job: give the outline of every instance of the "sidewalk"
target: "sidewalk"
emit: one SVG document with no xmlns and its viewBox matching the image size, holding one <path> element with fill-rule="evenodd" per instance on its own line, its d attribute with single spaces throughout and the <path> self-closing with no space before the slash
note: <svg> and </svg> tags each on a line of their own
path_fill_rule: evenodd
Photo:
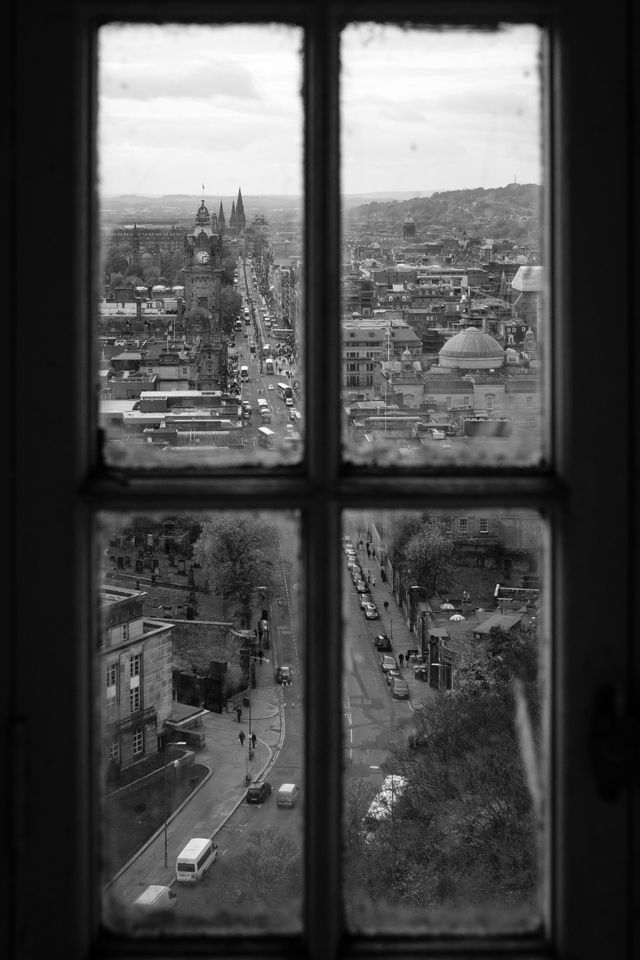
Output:
<svg viewBox="0 0 640 960">
<path fill-rule="evenodd" d="M 256 667 L 256 688 L 249 691 L 251 702 L 251 729 L 258 736 L 253 760 L 248 760 L 249 708 L 244 708 L 241 723 L 237 721 L 235 713 L 206 713 L 202 721 L 202 730 L 206 736 L 206 747 L 195 752 L 195 762 L 208 766 L 210 773 L 170 818 L 167 827 L 167 867 L 164 866 L 164 825 L 105 888 L 105 916 L 109 914 L 110 902 L 115 912 L 124 905 L 131 904 L 148 884 L 172 885 L 175 878 L 175 860 L 182 847 L 193 837 L 214 837 L 243 801 L 247 790 L 246 774 L 250 773 L 254 781 L 265 776 L 281 744 L 281 718 L 280 693 L 268 664 Z M 239 745 L 238 734 L 242 729 L 246 736 L 244 746 Z"/>
</svg>

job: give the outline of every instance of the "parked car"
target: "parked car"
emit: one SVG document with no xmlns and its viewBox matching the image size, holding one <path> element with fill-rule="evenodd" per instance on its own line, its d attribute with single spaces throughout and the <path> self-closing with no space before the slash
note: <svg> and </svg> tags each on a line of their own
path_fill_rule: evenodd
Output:
<svg viewBox="0 0 640 960">
<path fill-rule="evenodd" d="M 396 669 L 397 671 L 397 664 L 394 656 L 387 654 L 383 654 L 380 658 L 380 664 L 381 668 L 385 673 L 389 670 Z"/>
<path fill-rule="evenodd" d="M 375 605 L 370 594 L 369 593 L 365 593 L 360 595 L 360 606 L 363 611 L 367 605 Z"/>
<path fill-rule="evenodd" d="M 379 611 L 375 605 L 370 605 L 365 608 L 364 615 L 367 620 L 375 620 L 379 619 Z"/>
<path fill-rule="evenodd" d="M 364 580 L 358 580 L 355 584 L 356 588 L 359 593 L 366 593 L 367 591 L 367 586 Z"/>
<path fill-rule="evenodd" d="M 377 635 L 374 640 L 374 643 L 378 651 L 390 651 L 392 648 L 391 639 L 385 634 Z"/>
<path fill-rule="evenodd" d="M 387 685 L 391 686 L 392 679 L 401 678 L 400 670 L 396 667 L 386 671 L 386 675 Z"/>
<path fill-rule="evenodd" d="M 251 785 L 249 788 L 246 795 L 246 803 L 263 803 L 270 795 L 272 791 L 272 787 L 270 783 L 265 781 Z"/>
<path fill-rule="evenodd" d="M 291 666 L 287 664 L 283 664 L 276 668 L 275 677 L 276 683 L 284 685 L 290 685 L 292 682 L 292 675 Z"/>
<path fill-rule="evenodd" d="M 401 677 L 394 677 L 391 678 L 390 687 L 392 696 L 401 699 L 409 699 L 409 688 L 407 682 Z"/>
</svg>

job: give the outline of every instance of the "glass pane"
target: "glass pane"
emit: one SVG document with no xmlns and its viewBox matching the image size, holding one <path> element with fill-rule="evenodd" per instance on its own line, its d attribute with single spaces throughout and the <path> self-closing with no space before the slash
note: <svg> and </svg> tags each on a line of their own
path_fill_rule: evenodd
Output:
<svg viewBox="0 0 640 960">
<path fill-rule="evenodd" d="M 545 837 L 549 826 L 546 811 L 546 736 L 548 657 L 547 526 L 537 514 L 526 512 L 465 510 L 450 513 L 348 512 L 343 521 L 344 594 L 345 782 L 343 821 L 345 914 L 352 933 L 495 933 L 531 931 L 541 926 L 543 913 Z"/>
<path fill-rule="evenodd" d="M 279 464 L 301 460 L 303 431 L 302 177 L 301 30 L 278 25 L 224 26 L 109 24 L 99 30 L 98 92 L 99 251 L 96 321 L 99 416 L 107 459 L 112 465 L 172 468 L 213 467 L 235 464 Z"/>
<path fill-rule="evenodd" d="M 547 278 L 544 266 L 541 107 L 541 29 L 530 25 L 502 25 L 498 29 L 405 27 L 358 23 L 343 30 L 341 87 L 343 243 L 342 308 L 342 398 L 345 411 L 344 456 L 352 462 L 435 467 L 443 465 L 536 465 L 548 458 L 548 405 L 545 400 L 549 347 Z"/>
<path fill-rule="evenodd" d="M 103 513 L 99 517 L 100 634 L 95 656 L 96 750 L 102 804 L 101 861 L 104 923 L 113 930 L 131 933 L 299 933 L 303 898 L 303 647 L 300 636 L 301 578 L 299 520 L 293 513 L 216 513 L 168 516 Z"/>
</svg>

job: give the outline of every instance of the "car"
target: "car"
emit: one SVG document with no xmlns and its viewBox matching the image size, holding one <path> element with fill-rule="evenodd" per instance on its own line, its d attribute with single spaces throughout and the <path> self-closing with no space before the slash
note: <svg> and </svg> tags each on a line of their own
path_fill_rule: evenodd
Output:
<svg viewBox="0 0 640 960">
<path fill-rule="evenodd" d="M 375 620 L 379 619 L 379 612 L 375 605 L 371 605 L 366 607 L 364 611 L 365 618 L 368 620 Z"/>
<path fill-rule="evenodd" d="M 401 677 L 393 677 L 390 683 L 390 688 L 392 696 L 401 699 L 409 699 L 409 688 L 407 682 Z"/>
<path fill-rule="evenodd" d="M 393 680 L 397 679 L 401 679 L 401 674 L 397 668 L 393 668 L 386 671 L 386 679 L 388 686 L 391 686 Z"/>
<path fill-rule="evenodd" d="M 270 783 L 266 781 L 253 784 L 248 788 L 246 796 L 246 803 L 263 803 L 270 795 L 272 791 L 272 787 Z"/>
<path fill-rule="evenodd" d="M 292 682 L 292 675 L 291 666 L 287 664 L 283 664 L 276 668 L 275 677 L 276 683 L 284 685 L 290 685 Z"/>
<path fill-rule="evenodd" d="M 360 595 L 360 607 L 364 610 L 366 606 L 375 606 L 372 599 L 371 595 L 369 593 L 365 593 Z"/>
<path fill-rule="evenodd" d="M 366 583 L 362 580 L 358 580 L 355 585 L 356 585 L 356 588 L 359 593 L 366 593 L 367 591 L 367 587 Z"/>
<path fill-rule="evenodd" d="M 269 391 L 273 391 L 275 388 L 274 389 L 274 384 L 270 383 L 268 385 L 268 389 Z"/>
<path fill-rule="evenodd" d="M 347 568 L 352 571 L 357 567 L 359 571 L 360 569 L 354 558 L 348 556 L 347 561 Z"/>
<path fill-rule="evenodd" d="M 385 634 L 377 635 L 374 640 L 374 644 L 378 651 L 390 651 L 392 648 L 391 639 Z"/>
<path fill-rule="evenodd" d="M 383 654 L 380 658 L 380 666 L 383 671 L 386 672 L 389 670 L 396 669 L 397 671 L 397 664 L 394 656 L 387 654 Z"/>
</svg>

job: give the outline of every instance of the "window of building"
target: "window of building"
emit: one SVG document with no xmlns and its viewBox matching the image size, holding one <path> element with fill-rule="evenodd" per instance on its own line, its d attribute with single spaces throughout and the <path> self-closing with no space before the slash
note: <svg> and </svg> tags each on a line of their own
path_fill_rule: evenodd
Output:
<svg viewBox="0 0 640 960">
<path fill-rule="evenodd" d="M 479 531 L 481 534 L 485 534 L 489 532 L 489 522 L 487 518 L 480 518 L 479 523 Z"/>
<path fill-rule="evenodd" d="M 462 534 L 467 534 L 469 529 L 469 523 L 468 519 L 464 518 L 459 518 L 459 532 Z"/>
<path fill-rule="evenodd" d="M 139 685 L 135 685 L 130 687 L 130 712 L 133 713 L 140 709 L 140 689 Z"/>
<path fill-rule="evenodd" d="M 338 410 L 331 422 L 326 406 L 337 402 L 323 379 L 338 355 L 339 337 L 326 328 L 326 296 L 337 306 L 338 250 L 335 157 L 325 168 L 322 155 L 336 142 L 337 90 L 325 81 L 339 69 L 333 46 L 324 42 L 336 20 L 316 33 L 313 2 L 296 11 L 308 26 L 313 56 L 309 59 L 308 108 L 313 114 L 309 206 L 318 214 L 308 226 L 323 251 L 317 265 L 306 264 L 313 359 L 320 368 L 307 393 L 323 397 L 322 410 L 309 417 L 309 476 L 314 482 L 313 510 L 308 512 L 300 478 L 295 476 L 279 500 L 304 506 L 310 582 L 329 586 L 306 590 L 311 683 L 308 688 L 309 854 L 305 940 L 298 952 L 318 957 L 388 952 L 398 956 L 448 952 L 428 930 L 417 946 L 414 935 L 353 943 L 341 931 L 339 830 L 343 754 L 339 616 L 325 600 L 340 593 L 340 570 L 328 544 L 339 536 L 336 508 L 357 498 L 376 507 L 396 497 L 400 506 L 450 505 L 452 496 L 481 503 L 544 504 L 554 533 L 554 572 L 561 602 L 553 607 L 555 685 L 550 709 L 553 833 L 547 850 L 549 923 L 539 935 L 486 943 L 483 937 L 453 945 L 464 956 L 489 950 L 504 956 L 637 956 L 638 944 L 633 909 L 633 811 L 628 784 L 620 784 L 589 737 L 589 724 L 610 687 L 620 698 L 619 718 L 626 718 L 633 685 L 620 686 L 619 678 L 633 676 L 628 496 L 638 488 L 628 418 L 633 405 L 626 366 L 606 386 L 615 416 L 598 458 L 592 457 L 593 425 L 602 415 L 602 395 L 592 390 L 592 348 L 601 315 L 627 317 L 629 288 L 584 283 L 602 269 L 592 236 L 636 237 L 628 125 L 638 102 L 629 98 L 630 52 L 638 46 L 631 6 L 612 0 L 605 18 L 584 18 L 578 32 L 568 4 L 552 0 L 544 4 L 491 6 L 491 16 L 537 13 L 548 31 L 554 78 L 552 130 L 563 133 L 547 149 L 553 189 L 549 201 L 559 261 L 555 264 L 553 306 L 564 335 L 556 344 L 553 408 L 554 446 L 542 471 L 524 477 L 492 464 L 482 476 L 420 475 L 342 477 L 336 453 Z M 30 876 L 29 891 L 15 884 L 16 924 L 33 955 L 46 955 L 53 929 L 67 957 L 86 956 L 101 934 L 93 923 L 90 890 L 96 890 L 90 824 L 97 808 L 86 776 L 91 706 L 76 685 L 87 672 L 77 669 L 52 691 L 50 679 L 60 661 L 84 664 L 92 620 L 92 511 L 105 502 L 126 511 L 164 503 L 228 505 L 229 479 L 218 475 L 186 485 L 170 475 L 161 490 L 138 473 L 130 479 L 105 468 L 93 439 L 92 386 L 72 376 L 60 357 L 59 338 L 81 346 L 87 330 L 88 268 L 81 252 L 90 249 L 89 199 L 93 180 L 86 172 L 83 92 L 92 88 L 84 69 L 89 29 L 82 6 L 62 3 L 55 10 L 17 11 L 14 91 L 21 114 L 38 120 L 17 129 L 15 159 L 16 290 L 29 288 L 29 234 L 42 211 L 34 165 L 42 140 L 48 144 L 52 182 L 47 204 L 59 240 L 48 252 L 52 275 L 72 275 L 72 295 L 50 310 L 39 330 L 40 360 L 29 348 L 34 329 L 16 329 L 16 407 L 22 420 L 14 434 L 20 485 L 31 492 L 16 509 L 17 643 L 11 714 L 40 731 L 57 718 L 56 751 L 47 751 L 28 735 L 31 818 L 19 862 L 35 848 L 73 882 L 57 892 L 46 877 Z M 604 501 L 609 509 L 601 549 L 618 560 L 626 587 L 607 611 L 607 638 L 583 597 L 596 597 L 601 589 L 601 566 L 594 558 L 592 533 L 572 518 L 599 514 Z M 234 503 L 257 495 L 261 505 L 273 505 L 272 490 L 243 475 L 234 479 Z M 55 440 L 55 470 L 25 469 L 43 463 L 43 437 L 27 427 L 43 415 Z M 43 384 L 56 380 L 57 403 L 27 393 L 27 370 Z M 608 170 L 607 203 L 593 204 L 593 168 Z M 29 576 L 23 575 L 26 545 L 47 542 L 57 559 L 31 554 Z M 298 947 L 273 936 L 263 951 L 281 955 Z M 127 6 L 108 2 L 101 8 L 117 20 L 128 16 Z M 345 4 L 335 17 L 362 16 L 362 6 Z M 611 68 L 597 73 L 591 69 L 595 48 Z M 31 82 L 34 59 L 48 79 L 46 86 Z M 182 15 L 180 6 L 155 7 L 167 19 Z M 42 612 L 47 609 L 47 631 L 56 644 L 43 644 Z M 633 343 L 633 330 L 624 318 L 619 336 Z M 32 591 L 36 573 L 42 602 L 33 610 Z M 20 797 L 20 763 L 10 782 Z M 605 770 L 589 761 L 591 743 Z M 607 137 L 592 136 L 598 122 L 606 126 Z M 130 952 L 129 946 L 110 942 L 108 950 Z M 467 6 L 474 18 L 483 15 L 476 4 Z M 247 941 L 240 939 L 234 954 L 242 955 Z M 605 887 L 593 880 L 607 875 Z"/>
<path fill-rule="evenodd" d="M 109 749 L 109 755 L 110 759 L 119 762 L 120 758 L 120 742 L 118 737 L 114 737 L 111 742 Z"/>
<path fill-rule="evenodd" d="M 132 741 L 132 749 L 134 757 L 141 755 L 144 751 L 144 729 L 140 727 L 134 731 Z"/>
</svg>

